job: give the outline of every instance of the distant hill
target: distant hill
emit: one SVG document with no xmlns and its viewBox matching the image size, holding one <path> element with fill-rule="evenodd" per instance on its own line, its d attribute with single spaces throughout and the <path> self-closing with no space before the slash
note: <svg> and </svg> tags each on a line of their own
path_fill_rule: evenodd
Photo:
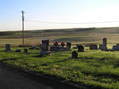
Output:
<svg viewBox="0 0 119 89">
<path fill-rule="evenodd" d="M 40 30 L 35 30 L 25 31 L 25 42 L 28 44 L 35 44 L 35 43 L 39 44 L 39 42 L 43 39 L 50 39 L 50 41 L 65 41 L 65 42 L 69 41 L 75 43 L 83 42 L 85 43 L 89 42 L 96 43 L 100 43 L 102 42 L 102 38 L 106 37 L 107 39 L 108 37 L 108 43 L 112 44 L 119 43 L 119 27 L 114 27 L 110 28 L 78 28 L 62 29 L 56 29 Z M 3 44 L 5 43 L 20 44 L 21 42 L 22 36 L 22 32 L 20 31 L 7 31 L 3 32 L 0 32 L 0 39 Z"/>
<path fill-rule="evenodd" d="M 90 33 L 106 33 L 115 34 L 119 33 L 119 27 L 114 27 L 110 28 L 77 28 L 63 29 L 56 29 L 42 30 L 33 30 L 25 31 L 25 37 L 36 37 L 34 36 L 38 37 L 42 37 L 43 35 L 46 36 L 57 35 L 55 34 L 59 35 L 70 34 L 74 34 L 87 33 L 87 34 Z M 9 37 L 14 38 L 15 37 L 16 38 L 21 37 L 22 33 L 21 31 L 7 31 L 3 32 L 0 32 L 0 37 Z"/>
</svg>

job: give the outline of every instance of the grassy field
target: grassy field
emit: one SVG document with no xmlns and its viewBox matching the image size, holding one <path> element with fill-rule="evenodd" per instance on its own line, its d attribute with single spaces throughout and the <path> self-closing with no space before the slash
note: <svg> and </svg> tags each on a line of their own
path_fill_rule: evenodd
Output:
<svg viewBox="0 0 119 89">
<path fill-rule="evenodd" d="M 77 59 L 72 59 L 71 56 L 71 51 L 60 52 L 52 53 L 51 53 L 50 57 L 49 55 L 45 57 L 35 57 L 38 55 L 39 51 L 40 50 L 30 50 L 30 54 L 17 53 L 13 52 L 7 52 L 9 53 L 3 52 L 1 49 L 0 56 L 0 60 L 7 64 L 8 64 L 27 70 L 34 71 L 40 73 L 57 76 L 62 78 L 68 81 L 71 81 L 76 83 L 80 85 L 81 84 L 85 84 L 83 85 L 94 87 L 97 89 L 97 88 L 106 89 L 119 89 L 119 52 L 106 52 L 98 50 L 96 51 L 86 50 L 85 52 L 81 53 L 79 53 L 79 58 Z"/>
</svg>

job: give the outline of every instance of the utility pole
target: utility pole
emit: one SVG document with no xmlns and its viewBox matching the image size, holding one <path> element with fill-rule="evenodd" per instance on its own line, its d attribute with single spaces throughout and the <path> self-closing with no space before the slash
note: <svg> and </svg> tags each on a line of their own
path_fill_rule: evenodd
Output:
<svg viewBox="0 0 119 89">
<path fill-rule="evenodd" d="M 24 47 L 24 11 L 22 11 L 22 44 Z"/>
</svg>

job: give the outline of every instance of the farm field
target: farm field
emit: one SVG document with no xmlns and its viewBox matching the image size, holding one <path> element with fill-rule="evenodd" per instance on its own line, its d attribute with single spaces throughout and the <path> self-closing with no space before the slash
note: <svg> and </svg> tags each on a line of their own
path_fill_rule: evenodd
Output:
<svg viewBox="0 0 119 89">
<path fill-rule="evenodd" d="M 87 50 L 85 52 L 81 53 L 79 53 L 79 58 L 77 59 L 72 59 L 71 56 L 71 51 L 68 51 L 51 53 L 51 55 L 48 55 L 44 57 L 37 57 L 39 50 L 30 50 L 28 54 L 21 53 L 11 52 L 6 53 L 1 50 L 0 55 L 0 61 L 4 62 L 5 63 L 16 67 L 21 68 L 25 70 L 33 71 L 37 72 L 41 74 L 46 74 L 51 75 L 62 78 L 66 81 L 74 82 L 75 83 L 80 85 L 89 86 L 89 89 L 93 88 L 106 89 L 119 89 L 119 52 L 115 51 L 116 52 L 106 52 L 98 50 L 95 51 Z M 12 49 L 15 50 L 15 49 L 16 48 Z"/>
<path fill-rule="evenodd" d="M 113 44 L 119 43 L 119 38 L 118 40 L 119 34 L 119 29 L 118 27 L 114 27 L 112 28 L 80 28 L 64 29 L 57 29 L 41 30 L 29 31 L 25 31 L 25 44 L 28 45 L 39 45 L 39 43 L 40 43 L 42 39 L 49 39 L 51 43 L 54 41 L 69 41 L 73 43 L 71 44 L 75 44 L 73 45 L 80 43 L 84 44 L 89 43 L 93 43 L 100 44 L 102 42 L 102 38 L 106 37 L 108 40 L 108 44 L 112 45 Z M 19 31 L 10 31 L 12 32 L 7 31 L 5 32 L 0 32 L 0 46 L 4 46 L 4 44 L 12 44 L 14 46 L 21 45 L 22 43 L 22 33 Z"/>
</svg>

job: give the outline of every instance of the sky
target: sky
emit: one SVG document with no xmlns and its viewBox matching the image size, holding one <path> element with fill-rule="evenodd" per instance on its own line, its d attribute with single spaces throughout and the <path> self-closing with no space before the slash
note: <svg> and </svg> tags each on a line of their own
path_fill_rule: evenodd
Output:
<svg viewBox="0 0 119 89">
<path fill-rule="evenodd" d="M 14 30 L 21 30 L 21 11 L 24 10 L 25 14 L 25 30 L 49 29 L 68 28 L 94 27 L 115 27 L 119 26 L 119 0 L 0 0 L 0 31 L 9 30 L 9 31 Z"/>
</svg>

